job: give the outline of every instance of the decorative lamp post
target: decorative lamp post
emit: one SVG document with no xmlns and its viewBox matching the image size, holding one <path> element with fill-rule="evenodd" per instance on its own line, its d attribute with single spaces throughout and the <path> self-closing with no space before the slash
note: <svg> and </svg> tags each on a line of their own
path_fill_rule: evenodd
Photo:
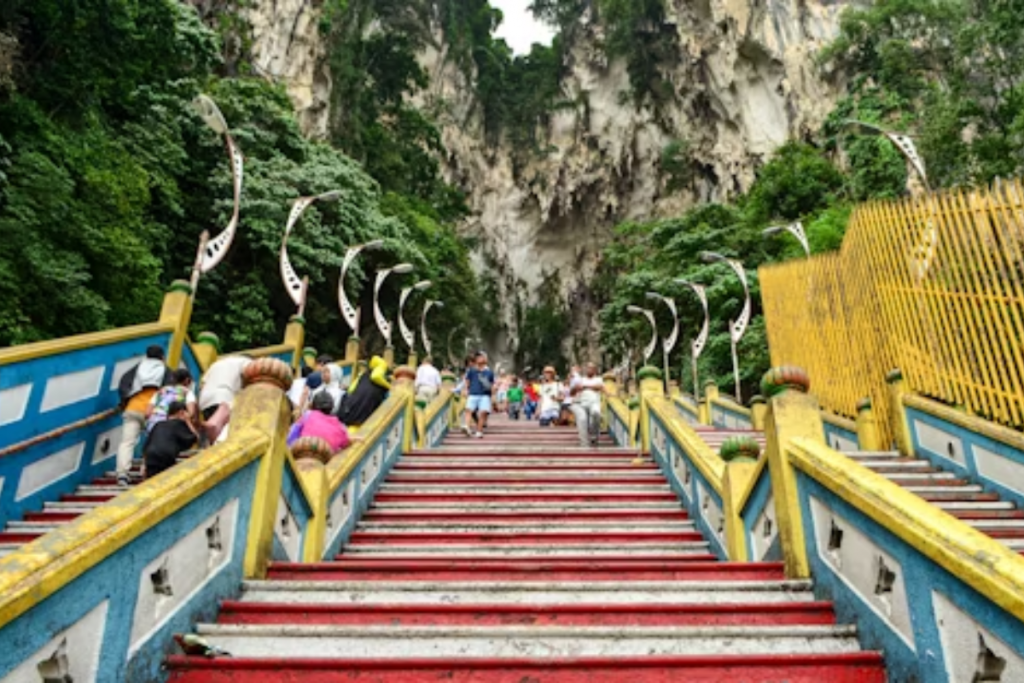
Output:
<svg viewBox="0 0 1024 683">
<path fill-rule="evenodd" d="M 282 279 L 288 294 L 298 308 L 298 314 L 303 315 L 306 299 L 308 280 L 299 278 L 291 264 L 287 250 L 287 242 L 291 232 L 306 209 L 316 201 L 334 201 L 341 197 L 341 191 L 331 191 L 316 196 L 304 197 L 295 200 L 289 215 L 281 245 L 280 254 L 280 268 Z"/>
<path fill-rule="evenodd" d="M 701 252 L 701 258 L 705 263 L 724 262 L 731 268 L 740 280 L 744 290 L 744 305 L 739 317 L 735 321 L 729 320 L 731 348 L 735 386 L 735 397 L 738 402 L 742 402 L 737 345 L 742 338 L 748 325 L 751 311 L 751 303 L 746 274 L 742 264 L 738 261 L 713 252 Z"/>
<path fill-rule="evenodd" d="M 432 282 L 428 280 L 418 282 L 413 286 L 404 288 L 400 295 L 398 313 L 398 318 L 400 333 L 403 339 L 409 348 L 409 356 L 408 365 L 416 365 L 416 358 L 414 345 L 415 339 L 414 331 L 407 326 L 403 318 L 403 311 L 405 303 L 411 294 L 415 291 L 423 291 L 432 286 Z"/>
<path fill-rule="evenodd" d="M 664 381 L 666 396 L 669 392 L 670 369 L 669 371 L 669 356 L 675 345 L 678 337 L 679 328 L 679 324 L 676 305 L 673 299 L 666 297 L 655 292 L 646 292 L 646 298 L 650 300 L 654 300 L 663 302 L 671 312 L 673 323 L 672 330 L 670 334 L 662 339 L 663 360 L 664 370 Z"/>
<path fill-rule="evenodd" d="M 652 333 L 652 337 L 648 344 L 644 347 L 644 361 L 645 365 L 649 364 L 649 360 L 656 346 L 658 338 L 656 323 L 653 311 L 635 305 L 631 305 L 626 307 L 629 313 L 646 317 L 651 327 Z"/>
<path fill-rule="evenodd" d="M 452 329 L 449 333 L 447 341 L 447 349 L 449 360 L 456 373 L 461 372 L 461 367 L 458 361 L 452 352 L 452 339 L 455 334 L 461 331 L 462 327 L 457 327 Z"/>
<path fill-rule="evenodd" d="M 225 229 L 210 241 L 206 232 L 201 237 L 196 263 L 192 275 L 191 282 L 193 297 L 201 273 L 209 272 L 223 259 L 230 247 L 236 232 L 240 213 L 240 204 L 244 173 L 244 158 L 233 140 L 226 120 L 216 104 L 210 97 L 201 94 L 192 101 L 193 109 L 214 132 L 224 137 L 232 169 L 233 199 L 233 210 L 231 219 Z"/>
<path fill-rule="evenodd" d="M 799 220 L 787 225 L 772 226 L 764 230 L 763 234 L 767 236 L 779 233 L 785 231 L 793 235 L 800 243 L 807 257 L 810 257 L 811 253 L 806 234 L 802 224 Z"/>
<path fill-rule="evenodd" d="M 385 318 L 379 306 L 379 299 L 380 291 L 387 277 L 392 274 L 406 274 L 411 273 L 414 269 L 413 265 L 408 263 L 402 263 L 390 268 L 378 270 L 376 276 L 373 299 L 374 313 L 377 326 L 386 343 L 386 348 L 391 348 L 392 344 L 391 339 L 392 328 L 390 323 Z"/>
<path fill-rule="evenodd" d="M 906 135 L 888 130 L 877 125 L 854 119 L 846 119 L 843 123 L 849 127 L 860 128 L 870 133 L 883 136 L 895 145 L 898 150 L 910 164 L 921 180 L 927 191 L 931 191 L 928 181 L 923 160 L 917 151 L 912 138 Z"/>
<path fill-rule="evenodd" d="M 350 247 L 347 251 L 342 264 L 338 288 L 339 304 L 342 315 L 352 332 L 352 336 L 346 348 L 346 361 L 355 362 L 358 358 L 358 342 L 360 322 L 360 311 L 352 305 L 345 292 L 345 286 L 347 271 L 357 256 L 364 250 L 373 250 L 382 247 L 385 241 L 377 239 L 367 243 Z"/>
<path fill-rule="evenodd" d="M 427 326 L 426 324 L 428 312 L 434 307 L 443 308 L 445 303 L 435 300 L 428 300 L 425 305 L 421 315 L 421 335 L 423 346 L 427 357 L 432 356 L 431 344 L 427 332 Z"/>
<path fill-rule="evenodd" d="M 694 392 L 694 399 L 700 401 L 700 390 L 698 376 L 698 360 L 706 344 L 708 338 L 710 321 L 708 303 L 705 289 L 703 285 L 693 283 L 683 279 L 675 279 L 676 283 L 684 285 L 691 289 L 701 302 L 704 314 L 703 325 L 697 337 L 691 344 L 691 356 Z"/>
</svg>

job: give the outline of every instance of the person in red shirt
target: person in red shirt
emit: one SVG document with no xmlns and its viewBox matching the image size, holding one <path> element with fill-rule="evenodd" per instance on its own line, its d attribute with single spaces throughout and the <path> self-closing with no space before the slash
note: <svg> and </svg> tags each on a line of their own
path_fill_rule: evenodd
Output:
<svg viewBox="0 0 1024 683">
<path fill-rule="evenodd" d="M 532 420 L 536 411 L 539 399 L 539 394 L 535 384 L 531 381 L 526 381 L 523 388 L 526 395 L 526 400 L 524 408 L 524 412 L 527 420 Z"/>
</svg>

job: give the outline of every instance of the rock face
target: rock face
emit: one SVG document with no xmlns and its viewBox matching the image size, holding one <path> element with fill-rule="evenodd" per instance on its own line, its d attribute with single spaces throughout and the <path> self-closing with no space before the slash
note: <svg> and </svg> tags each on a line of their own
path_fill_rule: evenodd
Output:
<svg viewBox="0 0 1024 683">
<path fill-rule="evenodd" d="M 562 87 L 564 98 L 577 106 L 555 112 L 539 135 L 547 147 L 544 155 L 526 158 L 505 147 L 487 144 L 470 81 L 448 55 L 439 31 L 436 45 L 422 52 L 421 62 L 432 78 L 429 89 L 417 98 L 442 112 L 439 123 L 447 153 L 444 163 L 448 178 L 467 192 L 473 216 L 462 226 L 465 233 L 480 238 L 479 269 L 499 282 L 511 347 L 515 347 L 514 299 L 529 302 L 540 284 L 553 276 L 572 311 L 575 336 L 596 341 L 596 314 L 587 285 L 613 225 L 623 220 L 670 216 L 700 202 L 726 199 L 750 187 L 758 167 L 778 145 L 811 132 L 830 110 L 837 92 L 821 79 L 813 55 L 835 36 L 845 3 L 828 0 L 665 0 L 667 23 L 655 29 L 672 35 L 679 57 L 662 71 L 672 93 L 658 110 L 633 104 L 625 63 L 608 60 L 602 47 L 603 27 L 586 15 L 568 43 Z M 248 11 L 253 30 L 252 53 L 260 69 L 286 80 L 306 131 L 319 136 L 326 130 L 330 81 L 317 28 L 319 0 L 255 0 Z M 689 156 L 689 179 L 671 192 L 661 166 L 664 149 L 674 141 L 685 141 Z"/>
</svg>

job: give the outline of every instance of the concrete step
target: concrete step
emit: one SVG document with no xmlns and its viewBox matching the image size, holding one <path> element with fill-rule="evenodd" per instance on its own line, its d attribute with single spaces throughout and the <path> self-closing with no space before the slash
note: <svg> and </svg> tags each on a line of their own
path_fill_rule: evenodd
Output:
<svg viewBox="0 0 1024 683">
<path fill-rule="evenodd" d="M 993 513 L 1014 511 L 1015 507 L 1013 503 L 1006 501 L 996 499 L 988 500 L 968 500 L 938 500 L 934 502 L 937 507 L 957 516 L 976 512 L 981 513 L 988 512 Z"/>
<path fill-rule="evenodd" d="M 522 624 L 575 626 L 580 625 L 630 626 L 651 625 L 764 625 L 798 624 L 835 624 L 835 616 L 831 602 L 783 603 L 768 604 L 752 602 L 692 605 L 584 604 L 538 605 L 481 604 L 461 605 L 370 604 L 362 605 L 337 605 L 270 603 L 250 603 L 228 599 L 222 602 L 217 622 L 223 624 L 283 624 L 294 623 L 347 625 L 364 624 L 427 625 L 444 624 L 489 626 Z"/>
<path fill-rule="evenodd" d="M 480 512 L 511 514 L 522 512 L 534 514 L 556 514 L 583 511 L 591 512 L 604 511 L 611 513 L 629 513 L 639 511 L 655 512 L 662 511 L 683 511 L 682 503 L 677 500 L 660 502 L 656 501 L 635 500 L 627 503 L 595 501 L 537 502 L 523 501 L 510 506 L 506 501 L 489 501 L 467 502 L 447 500 L 435 501 L 382 501 L 377 499 L 369 510 L 370 515 L 376 512 L 400 513 L 449 514 Z"/>
<path fill-rule="evenodd" d="M 442 481 L 426 483 L 405 481 L 398 483 L 387 480 L 380 488 L 381 493 L 427 493 L 456 495 L 489 493 L 511 495 L 517 493 L 554 493 L 559 492 L 580 495 L 608 493 L 630 494 L 670 491 L 669 485 L 662 478 L 659 482 L 623 484 L 615 482 L 561 480 L 562 483 L 544 483 L 511 481 L 507 483 L 471 483 L 467 484 L 447 483 Z"/>
<path fill-rule="evenodd" d="M 574 523 L 598 520 L 599 521 L 619 523 L 650 522 L 658 521 L 679 522 L 689 520 L 688 514 L 682 509 L 661 511 L 657 510 L 608 509 L 588 510 L 559 510 L 552 508 L 539 511 L 535 510 L 501 509 L 483 510 L 472 508 L 456 510 L 376 509 L 364 514 L 362 519 L 367 522 L 420 522 L 424 523 L 437 522 L 497 523 L 502 522 L 520 523 L 533 522 Z"/>
<path fill-rule="evenodd" d="M 501 458 L 444 457 L 436 458 L 404 456 L 396 465 L 393 471 L 400 471 L 410 469 L 423 469 L 442 468 L 446 469 L 461 468 L 473 469 L 486 468 L 508 469 L 517 468 L 566 468 L 571 469 L 592 468 L 636 469 L 643 466 L 631 464 L 636 452 L 632 452 L 624 455 L 606 458 L 569 458 L 512 456 Z M 653 466 L 647 462 L 646 467 Z"/>
<path fill-rule="evenodd" d="M 571 543 L 545 544 L 533 543 L 529 544 L 505 543 L 501 544 L 463 543 L 456 547 L 452 544 L 398 544 L 349 543 L 344 548 L 345 556 L 384 555 L 403 553 L 419 555 L 426 554 L 455 557 L 479 555 L 533 557 L 588 554 L 594 557 L 608 557 L 649 554 L 653 552 L 662 553 L 707 552 L 708 542 L 701 540 L 691 541 L 615 543 Z"/>
<path fill-rule="evenodd" d="M 842 625 L 627 627 L 574 626 L 562 627 L 527 626 L 445 627 L 360 625 L 356 626 L 323 625 L 198 624 L 196 631 L 210 642 L 240 657 L 328 658 L 337 657 L 377 659 L 382 658 L 523 657 L 599 657 L 687 655 L 715 655 L 721 652 L 723 642 L 728 642 L 731 654 L 843 653 L 859 651 L 855 627 Z"/>
<path fill-rule="evenodd" d="M 519 581 L 480 581 L 465 585 L 448 581 L 410 581 L 382 583 L 373 581 L 243 581 L 241 598 L 244 602 L 267 603 L 310 603 L 322 605 L 343 605 L 372 603 L 434 605 L 463 604 L 541 605 L 560 604 L 717 604 L 734 602 L 783 603 L 814 601 L 810 580 L 783 580 L 781 567 L 776 579 L 745 580 L 742 576 L 729 580 L 734 574 L 722 569 L 717 580 L 699 581 L 624 581 L 595 583 L 590 581 L 525 582 Z"/>
<path fill-rule="evenodd" d="M 435 683 L 440 680 L 455 683 L 515 683 L 543 681 L 547 683 L 608 683 L 624 681 L 684 681 L 688 683 L 750 683 L 754 681 L 784 681 L 790 683 L 885 683 L 887 679 L 883 658 L 879 652 L 846 652 L 842 653 L 767 655 L 718 654 L 714 656 L 608 657 L 483 658 L 477 657 L 403 659 L 399 661 L 331 658 L 294 660 L 237 657 L 209 659 L 176 655 L 168 658 L 167 665 L 173 683 L 260 683 L 288 681 L 307 681 L 321 683 Z"/>
<path fill-rule="evenodd" d="M 487 466 L 468 466 L 458 462 L 457 466 L 398 466 L 391 471 L 388 479 L 397 480 L 408 478 L 437 478 L 460 477 L 495 478 L 603 477 L 620 478 L 661 476 L 656 464 L 646 462 L 638 465 L 627 463 L 621 466 L 605 465 L 578 466 L 570 467 L 545 465 L 521 466 L 493 465 Z"/>
<path fill-rule="evenodd" d="M 104 501 L 81 502 L 49 501 L 44 503 L 44 511 L 68 511 L 87 512 L 93 510 Z"/>
<path fill-rule="evenodd" d="M 561 532 L 628 533 L 632 531 L 672 531 L 681 530 L 690 531 L 694 529 L 694 522 L 685 520 L 679 521 L 662 520 L 645 522 L 637 521 L 628 523 L 587 521 L 546 523 L 533 521 L 502 520 L 478 522 L 455 521 L 362 521 L 357 526 L 357 530 L 378 532 L 420 530 L 431 532 L 449 532 L 454 533 L 511 530 L 534 533 Z"/>
</svg>

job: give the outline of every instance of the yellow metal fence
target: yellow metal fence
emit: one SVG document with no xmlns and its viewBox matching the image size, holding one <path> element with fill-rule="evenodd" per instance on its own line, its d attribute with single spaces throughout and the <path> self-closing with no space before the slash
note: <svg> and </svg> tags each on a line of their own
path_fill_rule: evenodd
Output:
<svg viewBox="0 0 1024 683">
<path fill-rule="evenodd" d="M 1024 424 L 1024 187 L 1019 180 L 972 192 L 950 191 L 896 201 L 868 203 L 855 211 L 840 251 L 759 269 L 772 364 L 796 364 L 808 370 L 814 392 L 824 407 L 844 416 L 855 417 L 857 401 L 870 396 L 888 441 L 889 407 L 884 375 L 890 369 L 899 368 L 914 391 L 966 409 L 988 419 L 1019 428 Z"/>
</svg>

